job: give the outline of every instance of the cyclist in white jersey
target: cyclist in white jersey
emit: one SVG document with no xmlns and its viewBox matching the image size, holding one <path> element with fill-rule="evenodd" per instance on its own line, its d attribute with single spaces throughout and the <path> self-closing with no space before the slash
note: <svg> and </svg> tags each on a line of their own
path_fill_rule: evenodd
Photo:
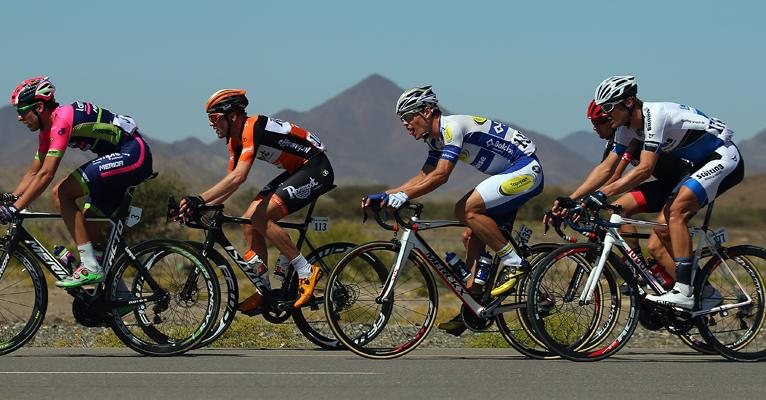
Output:
<svg viewBox="0 0 766 400">
<path fill-rule="evenodd" d="M 504 124 L 479 117 L 464 115 L 443 115 L 438 106 L 438 100 L 429 85 L 406 90 L 397 101 L 396 112 L 408 132 L 417 140 L 424 139 L 429 149 L 427 158 L 420 172 L 400 186 L 369 196 L 363 206 L 368 206 L 373 200 L 397 209 L 409 199 L 420 197 L 446 183 L 457 162 L 462 161 L 490 176 L 461 198 L 455 206 L 455 217 L 472 230 L 467 245 L 466 263 L 476 273 L 475 262 L 487 245 L 502 259 L 501 283 L 491 291 L 494 296 L 504 293 L 512 288 L 519 275 L 527 271 L 528 267 L 500 231 L 498 225 L 512 225 L 518 208 L 543 190 L 543 170 L 535 154 L 535 144 L 521 133 Z M 469 279 L 469 289 L 473 284 L 473 279 Z"/>
<path fill-rule="evenodd" d="M 687 160 L 692 165 L 690 175 L 681 180 L 663 208 L 662 216 L 668 224 L 668 231 L 654 231 L 662 238 L 676 265 L 676 281 L 673 290 L 661 296 L 648 295 L 647 300 L 689 309 L 694 307 L 691 282 L 692 268 L 692 243 L 688 231 L 689 220 L 705 205 L 735 185 L 741 182 L 744 176 L 744 165 L 738 149 L 731 141 L 733 132 L 719 119 L 710 117 L 693 107 L 669 102 L 644 102 L 637 98 L 637 87 L 634 76 L 613 76 L 603 81 L 595 90 L 595 101 L 612 120 L 610 125 L 618 130 L 615 135 L 615 152 L 624 151 L 632 139 L 640 140 L 643 144 L 638 165 L 619 179 L 586 197 L 586 203 L 599 205 L 605 202 L 607 197 L 623 193 L 650 177 L 662 152 Z"/>
</svg>

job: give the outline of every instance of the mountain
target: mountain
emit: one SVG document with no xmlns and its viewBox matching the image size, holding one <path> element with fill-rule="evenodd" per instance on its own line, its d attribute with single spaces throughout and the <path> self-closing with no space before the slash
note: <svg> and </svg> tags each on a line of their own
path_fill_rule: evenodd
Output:
<svg viewBox="0 0 766 400">
<path fill-rule="evenodd" d="M 766 172 L 766 129 L 751 138 L 743 141 L 737 141 L 735 136 L 734 140 L 741 152 L 745 163 L 745 169 L 747 174 L 750 175 Z"/>
<path fill-rule="evenodd" d="M 582 130 L 571 133 L 559 141 L 560 143 L 577 154 L 581 157 L 586 160 L 592 165 L 594 165 L 601 162 L 604 150 L 607 142 L 599 137 L 594 131 L 586 131 Z"/>
</svg>

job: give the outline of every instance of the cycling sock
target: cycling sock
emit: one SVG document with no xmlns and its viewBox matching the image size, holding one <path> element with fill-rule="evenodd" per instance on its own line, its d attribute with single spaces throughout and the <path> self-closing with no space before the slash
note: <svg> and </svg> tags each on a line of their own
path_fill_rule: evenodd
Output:
<svg viewBox="0 0 766 400">
<path fill-rule="evenodd" d="M 676 271 L 676 278 L 677 282 L 683 284 L 687 285 L 691 285 L 692 265 L 691 259 L 688 257 L 681 258 L 674 258 L 675 265 Z"/>
<path fill-rule="evenodd" d="M 91 242 L 86 243 L 78 246 L 78 250 L 80 258 L 80 262 L 84 265 L 84 267 L 90 271 L 100 271 L 100 266 L 98 262 L 95 257 L 95 252 L 93 246 Z"/>
<path fill-rule="evenodd" d="M 516 252 L 511 242 L 510 242 L 497 252 L 497 254 L 500 258 L 500 265 L 507 266 L 511 265 L 516 266 L 521 265 L 522 259 Z"/>
<path fill-rule="evenodd" d="M 311 274 L 311 266 L 301 253 L 296 258 L 291 261 L 291 263 L 295 269 L 298 274 L 299 278 L 308 278 Z"/>
</svg>

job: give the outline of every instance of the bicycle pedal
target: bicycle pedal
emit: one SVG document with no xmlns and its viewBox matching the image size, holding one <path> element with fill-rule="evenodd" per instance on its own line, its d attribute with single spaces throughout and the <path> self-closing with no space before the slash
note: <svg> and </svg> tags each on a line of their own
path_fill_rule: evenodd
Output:
<svg viewBox="0 0 766 400">
<path fill-rule="evenodd" d="M 253 309 L 245 311 L 239 310 L 239 312 L 245 315 L 250 316 L 254 316 L 262 314 L 265 310 L 265 309 L 262 305 L 261 307 L 257 307 Z"/>
</svg>

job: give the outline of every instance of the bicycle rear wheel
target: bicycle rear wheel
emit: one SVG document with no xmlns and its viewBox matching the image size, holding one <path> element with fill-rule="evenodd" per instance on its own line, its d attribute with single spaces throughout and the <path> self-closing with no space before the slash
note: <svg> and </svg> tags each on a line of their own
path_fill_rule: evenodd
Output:
<svg viewBox="0 0 766 400">
<path fill-rule="evenodd" d="M 47 307 L 47 284 L 40 268 L 35 259 L 26 249 L 19 247 L 11 254 L 7 253 L 4 242 L 0 247 L 0 356 L 10 353 L 21 347 L 33 338 L 43 322 Z"/>
<path fill-rule="evenodd" d="M 766 359 L 766 335 L 763 331 L 765 306 L 764 301 L 766 297 L 762 272 L 766 270 L 766 249 L 755 246 L 745 245 L 721 249 L 724 260 L 714 256 L 705 266 L 695 281 L 696 310 L 700 308 L 705 284 L 709 284 L 721 294 L 721 306 L 746 303 L 749 297 L 750 302 L 737 307 L 698 317 L 697 326 L 704 339 L 722 355 L 729 359 L 739 361 L 758 361 Z"/>
<path fill-rule="evenodd" d="M 292 317 L 297 327 L 304 336 L 310 341 L 323 349 L 332 350 L 344 349 L 345 347 L 334 335 L 326 319 L 323 306 L 326 290 L 326 284 L 333 268 L 343 256 L 356 246 L 356 244 L 345 242 L 337 242 L 320 246 L 305 257 L 309 263 L 318 265 L 324 274 L 317 283 L 313 297 L 305 306 L 292 312 Z"/>
<path fill-rule="evenodd" d="M 193 247 L 180 241 L 164 240 L 155 240 L 134 245 L 131 251 L 143 268 L 136 265 L 124 254 L 111 269 L 107 282 L 107 297 L 113 304 L 111 326 L 116 335 L 130 348 L 145 355 L 162 356 L 178 355 L 194 348 L 217 322 L 220 298 L 219 285 L 214 271 L 207 261 L 197 254 Z M 162 289 L 155 292 L 146 280 L 149 275 Z"/>
<path fill-rule="evenodd" d="M 638 306 L 638 289 L 632 277 L 628 278 L 630 294 L 623 296 L 618 287 L 628 274 L 611 255 L 598 279 L 591 301 L 586 304 L 580 304 L 580 296 L 585 287 L 591 266 L 600 255 L 602 246 L 595 244 L 574 244 L 563 246 L 549 254 L 534 271 L 528 290 L 527 313 L 532 326 L 547 347 L 565 358 L 575 361 L 596 361 L 613 355 L 625 345 L 637 325 Z"/>
<path fill-rule="evenodd" d="M 397 259 L 400 244 L 392 242 L 372 242 L 355 248 L 336 265 L 328 280 L 324 304 L 327 321 L 336 337 L 351 351 L 363 357 L 377 359 L 388 359 L 401 356 L 415 349 L 425 338 L 433 326 L 438 306 L 438 296 L 435 282 L 424 260 L 412 253 L 400 268 L 392 298 L 385 302 L 379 301 L 380 291 Z"/>
</svg>

